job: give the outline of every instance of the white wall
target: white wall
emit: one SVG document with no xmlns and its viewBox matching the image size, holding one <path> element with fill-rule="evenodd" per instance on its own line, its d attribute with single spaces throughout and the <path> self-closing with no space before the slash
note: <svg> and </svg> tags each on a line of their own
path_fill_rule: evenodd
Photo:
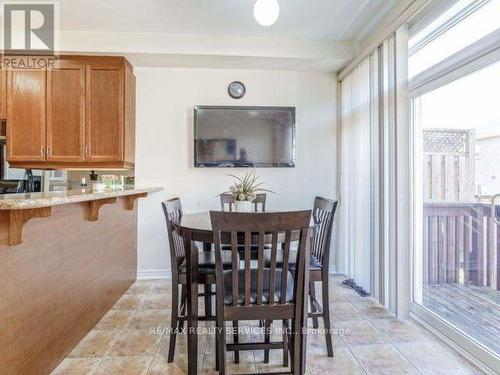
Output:
<svg viewBox="0 0 500 375">
<path fill-rule="evenodd" d="M 156 277 L 165 275 L 169 267 L 168 244 L 164 219 L 160 204 L 162 200 L 177 196 L 181 197 L 185 214 L 219 208 L 217 194 L 228 188 L 231 180 L 227 173 L 244 173 L 246 169 L 205 169 L 193 167 L 193 106 L 198 105 L 241 105 L 296 106 L 297 126 L 297 151 L 295 168 L 257 169 L 258 173 L 267 184 L 268 188 L 278 193 L 268 196 L 268 209 L 299 209 L 310 208 L 316 195 L 337 198 L 336 178 L 337 174 L 336 149 L 336 78 L 335 74 L 303 72 L 167 68 L 135 68 L 137 87 L 136 163 L 135 172 L 137 185 L 164 186 L 164 192 L 154 194 L 139 203 L 138 234 L 138 268 L 140 277 Z M 241 100 L 231 99 L 227 93 L 227 85 L 234 80 L 243 81 L 247 88 L 247 95 Z"/>
</svg>

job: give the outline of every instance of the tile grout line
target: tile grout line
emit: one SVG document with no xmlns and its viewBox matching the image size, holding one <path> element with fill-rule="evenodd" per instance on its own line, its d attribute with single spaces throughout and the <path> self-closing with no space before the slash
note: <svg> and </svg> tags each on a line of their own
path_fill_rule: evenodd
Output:
<svg viewBox="0 0 500 375">
<path fill-rule="evenodd" d="M 408 358 L 404 353 L 400 351 L 393 340 L 388 334 L 382 333 L 387 340 L 388 340 L 390 345 L 415 369 L 419 374 L 423 374 L 415 363 Z M 381 332 L 374 324 L 373 322 L 376 318 L 372 319 L 368 319 L 366 320 L 377 332 Z M 348 302 L 361 314 L 363 313 L 356 307 L 357 306 L 350 301 Z M 346 344 L 353 355 L 358 362 L 360 361 L 352 351 L 349 345 Z"/>
<path fill-rule="evenodd" d="M 392 345 L 400 355 L 408 361 L 416 370 L 419 374 L 423 374 L 423 372 L 418 368 L 416 364 L 415 364 L 401 351 L 399 349 L 393 342 Z M 391 341 L 392 343 L 392 340 Z"/>
<path fill-rule="evenodd" d="M 399 352 L 398 348 L 394 344 L 391 338 L 386 334 L 382 332 L 373 324 L 372 320 L 367 318 L 368 319 L 363 319 L 359 321 L 364 321 L 374 328 L 377 333 L 381 335 L 388 340 L 390 345 Z M 353 351 L 351 346 L 356 346 L 348 344 L 341 336 L 342 340 L 358 364 L 365 374 L 368 374 L 368 370 L 363 366 L 359 359 Z M 419 374 L 423 374 L 416 367 L 406 356 L 402 355 L 408 362 L 412 366 L 416 369 Z M 363 313 L 357 308 L 355 304 L 348 300 L 351 305 L 359 314 L 363 315 Z M 387 344 L 386 342 L 381 344 Z"/>
<path fill-rule="evenodd" d="M 373 323 L 371 320 L 367 320 L 367 321 L 375 330 L 383 335 L 388 341 L 389 342 L 379 344 L 382 345 L 389 345 L 395 349 L 419 374 L 423 374 L 417 366 L 416 364 L 415 364 L 401 352 L 395 344 L 395 342 L 388 334 L 382 333 L 380 331 Z M 351 350 L 350 346 L 349 349 Z M 353 355 L 355 356 L 354 352 Z"/>
<path fill-rule="evenodd" d="M 111 349 L 116 342 L 116 341 L 123 333 L 123 328 L 121 328 L 117 330 L 118 332 L 114 336 L 109 347 L 108 348 L 99 359 L 97 363 L 94 367 L 92 371 L 89 375 L 94 375 L 96 370 L 97 370 L 103 361 L 104 359 Z M 132 314 L 127 321 L 127 323 L 123 326 L 127 326 L 132 318 L 136 313 L 139 310 L 135 309 L 133 310 L 133 314 Z M 142 297 L 139 297 L 140 300 L 142 300 Z M 114 309 L 112 308 L 111 307 L 110 311 Z"/>
<path fill-rule="evenodd" d="M 115 335 L 114 336 L 109 347 L 108 348 L 99 359 L 98 362 L 90 374 L 90 375 L 94 375 L 95 372 L 101 364 L 104 359 L 106 356 L 106 355 L 111 349 L 118 338 L 122 333 L 122 330 L 119 330 L 117 334 Z"/>
<path fill-rule="evenodd" d="M 152 357 L 151 361 L 149 365 L 143 374 L 143 375 L 147 375 L 151 369 L 152 366 L 160 350 L 162 343 L 162 342 L 165 338 L 166 334 L 162 334 L 162 336 L 157 348 L 156 349 L 156 350 Z"/>
<path fill-rule="evenodd" d="M 351 349 L 351 348 L 341 335 L 339 337 L 344 344 L 347 349 L 351 354 L 360 368 L 363 372 L 363 373 L 367 374 L 367 372 L 357 357 Z M 356 312 L 361 313 L 351 301 L 347 299 L 341 289 L 340 288 L 340 293 L 342 294 L 345 299 L 345 302 L 349 304 Z M 335 320 L 333 318 L 331 323 L 332 327 L 336 326 L 334 324 Z M 332 314 L 334 310 L 332 308 Z"/>
<path fill-rule="evenodd" d="M 340 338 L 343 342 L 347 349 L 351 354 L 355 360 L 358 364 L 361 370 L 366 374 L 368 374 L 368 373 L 365 368 L 352 350 L 350 346 L 346 343 L 342 337 L 340 337 Z"/>
<path fill-rule="evenodd" d="M 151 360 L 147 368 L 143 373 L 143 375 L 147 375 L 149 372 L 157 354 L 158 354 L 162 342 L 160 342 L 164 339 L 164 335 L 162 333 L 162 336 L 154 354 L 152 355 Z M 132 319 L 138 312 L 139 311 L 145 311 L 143 310 L 136 309 L 130 318 L 126 325 L 128 327 Z M 140 298 L 141 303 L 142 301 L 142 299 L 144 298 Z M 140 301 L 138 307 L 139 308 L 140 306 Z"/>
<path fill-rule="evenodd" d="M 162 341 L 166 339 L 166 335 L 162 333 L 161 337 L 162 336 L 154 354 L 153 355 L 150 363 L 146 370 L 143 374 L 146 375 L 150 372 L 152 366 L 159 352 L 162 345 Z M 153 288 L 151 285 L 150 290 L 150 294 L 147 295 L 156 295 L 158 293 L 153 293 Z M 167 296 L 167 300 L 168 300 L 168 296 L 172 294 L 170 293 L 159 293 L 160 295 L 164 294 Z M 162 311 L 164 310 L 168 311 L 170 309 L 157 309 Z M 144 310 L 139 310 L 142 311 L 146 311 Z M 172 301 L 170 301 L 171 305 Z M 139 311 L 138 309 L 136 312 Z M 140 308 L 140 303 L 139 306 Z M 170 308 L 171 311 L 171 306 Z M 169 326 L 170 328 L 170 323 Z"/>
</svg>

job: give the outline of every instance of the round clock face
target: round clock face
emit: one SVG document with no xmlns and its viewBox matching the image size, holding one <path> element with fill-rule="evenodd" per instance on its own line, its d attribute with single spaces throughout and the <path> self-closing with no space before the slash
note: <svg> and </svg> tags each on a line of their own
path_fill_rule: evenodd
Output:
<svg viewBox="0 0 500 375">
<path fill-rule="evenodd" d="M 230 83 L 228 87 L 228 92 L 231 97 L 235 99 L 239 99 L 243 97 L 245 95 L 246 89 L 243 83 L 242 83 L 238 81 L 233 81 L 235 82 Z"/>
</svg>

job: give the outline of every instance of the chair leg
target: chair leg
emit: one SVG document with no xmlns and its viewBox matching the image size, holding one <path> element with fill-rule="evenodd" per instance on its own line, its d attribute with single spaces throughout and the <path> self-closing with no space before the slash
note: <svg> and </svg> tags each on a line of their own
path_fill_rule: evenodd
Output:
<svg viewBox="0 0 500 375">
<path fill-rule="evenodd" d="M 169 346 L 168 358 L 167 362 L 172 363 L 174 359 L 178 322 L 179 297 L 178 283 L 174 279 L 175 282 L 172 287 L 172 303 L 171 318 L 171 322 L 170 329 L 171 327 Z"/>
<path fill-rule="evenodd" d="M 272 322 L 271 320 L 265 320 L 264 329 L 265 329 L 264 338 L 265 343 L 270 343 L 270 329 Z M 264 356 L 264 363 L 269 363 L 270 350 L 269 349 L 265 349 Z"/>
<path fill-rule="evenodd" d="M 300 369 L 299 363 L 297 361 L 296 346 L 297 348 L 298 333 L 296 330 L 296 321 L 294 318 L 291 322 L 291 334 L 290 339 L 291 337 L 290 346 L 291 359 L 290 364 L 290 371 L 293 375 L 298 374 L 297 369 Z"/>
<path fill-rule="evenodd" d="M 215 356 L 215 367 L 216 371 L 219 371 L 219 349 L 220 351 L 219 344 L 219 335 L 217 332 L 217 321 L 215 327 L 216 327 L 215 338 L 215 347 L 216 351 Z"/>
<path fill-rule="evenodd" d="M 331 327 L 329 307 L 329 288 L 328 275 L 323 277 L 322 284 L 322 301 L 323 305 L 322 307 L 326 342 L 328 357 L 333 357 L 333 349 L 331 331 Z"/>
<path fill-rule="evenodd" d="M 238 321 L 233 321 L 233 341 L 234 343 L 238 343 L 239 342 Z M 239 351 L 234 351 L 234 363 L 238 364 L 239 362 Z"/>
<path fill-rule="evenodd" d="M 220 332 L 218 329 L 218 340 L 219 368 L 218 366 L 219 375 L 226 375 L 226 351 L 227 353 L 226 341 L 225 322 L 218 322 L 218 327 L 220 328 Z"/>
<path fill-rule="evenodd" d="M 184 326 L 187 321 L 186 317 L 187 311 L 187 290 L 186 285 L 182 284 L 181 291 L 179 303 L 180 314 L 178 317 L 178 331 L 176 332 L 181 332 L 184 328 Z"/>
<path fill-rule="evenodd" d="M 316 313 L 317 311 L 315 304 L 316 297 L 315 288 L 315 283 L 310 281 L 309 286 L 309 293 L 311 308 L 312 313 Z M 313 326 L 314 330 L 319 328 L 319 324 L 317 316 L 312 318 L 313 322 Z"/>
<path fill-rule="evenodd" d="M 283 333 L 283 367 L 287 367 L 289 363 L 289 353 L 288 332 L 288 323 L 287 319 L 282 321 Z"/>
<path fill-rule="evenodd" d="M 212 316 L 212 295 L 211 297 L 212 288 L 210 284 L 205 284 L 204 287 L 205 299 L 204 297 L 205 305 L 205 316 L 207 317 Z"/>
</svg>

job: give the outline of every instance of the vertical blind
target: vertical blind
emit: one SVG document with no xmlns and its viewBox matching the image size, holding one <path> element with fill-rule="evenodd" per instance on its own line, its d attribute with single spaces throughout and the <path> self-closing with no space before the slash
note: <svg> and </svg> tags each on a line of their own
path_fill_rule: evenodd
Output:
<svg viewBox="0 0 500 375">
<path fill-rule="evenodd" d="M 397 51 L 396 31 L 346 75 L 341 80 L 341 179 L 340 183 L 341 203 L 339 251 L 345 254 L 340 254 L 339 259 L 344 259 L 343 267 L 356 284 L 369 293 L 392 311 L 396 311 L 396 291 L 397 285 L 396 261 L 397 257 L 396 242 L 397 193 L 396 188 L 396 129 L 397 91 L 396 72 L 398 60 L 402 54 L 407 56 L 407 48 Z"/>
<path fill-rule="evenodd" d="M 341 195 L 342 199 L 341 212 L 341 249 L 348 249 L 347 256 L 347 265 L 348 275 L 360 286 L 366 291 L 370 291 L 371 238 L 370 234 L 371 228 L 371 147 L 371 80 L 370 61 L 371 57 L 367 57 L 358 64 L 343 80 L 341 86 L 342 109 L 341 150 Z"/>
</svg>

